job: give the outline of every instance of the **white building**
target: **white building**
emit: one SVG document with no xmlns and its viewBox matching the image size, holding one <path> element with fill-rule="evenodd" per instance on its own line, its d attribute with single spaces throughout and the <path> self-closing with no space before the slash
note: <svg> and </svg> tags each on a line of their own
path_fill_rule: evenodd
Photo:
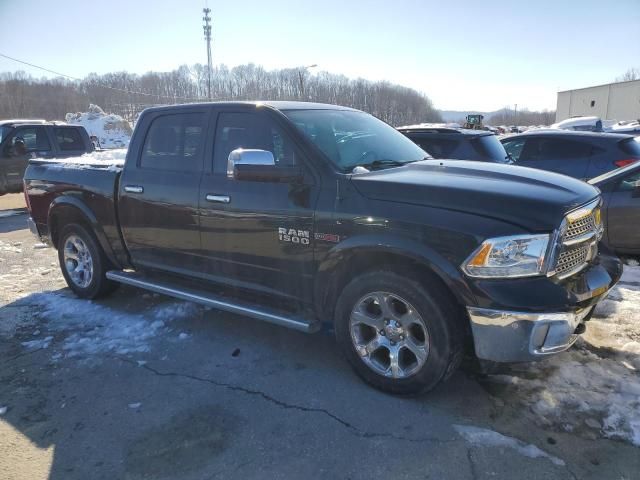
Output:
<svg viewBox="0 0 640 480">
<path fill-rule="evenodd" d="M 558 92 L 556 114 L 556 122 L 575 116 L 597 116 L 604 120 L 631 121 L 640 119 L 640 79 L 572 90 Z"/>
</svg>

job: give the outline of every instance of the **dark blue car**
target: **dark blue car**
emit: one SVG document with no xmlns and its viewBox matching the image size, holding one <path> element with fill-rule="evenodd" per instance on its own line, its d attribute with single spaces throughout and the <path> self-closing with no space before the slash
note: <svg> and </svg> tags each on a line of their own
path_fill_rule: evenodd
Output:
<svg viewBox="0 0 640 480">
<path fill-rule="evenodd" d="M 589 183 L 601 189 L 603 200 L 603 222 L 605 226 L 605 236 L 602 240 L 619 254 L 631 254 L 636 255 L 640 254 L 640 162 L 608 173 L 590 180 Z"/>
<path fill-rule="evenodd" d="M 638 138 L 630 135 L 559 130 L 537 130 L 501 139 L 502 144 L 517 165 L 529 167 L 556 172 L 580 179 L 589 179 L 630 164 L 640 160 L 640 142 Z"/>
</svg>

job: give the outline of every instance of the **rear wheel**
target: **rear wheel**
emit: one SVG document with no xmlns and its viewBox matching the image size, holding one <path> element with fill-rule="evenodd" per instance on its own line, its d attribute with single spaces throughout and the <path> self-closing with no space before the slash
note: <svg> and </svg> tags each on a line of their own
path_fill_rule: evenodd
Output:
<svg viewBox="0 0 640 480">
<path fill-rule="evenodd" d="M 110 293 L 117 287 L 117 283 L 111 281 L 106 278 L 106 273 L 111 267 L 110 263 L 92 232 L 78 224 L 70 224 L 65 226 L 59 236 L 58 255 L 62 273 L 68 285 L 78 297 L 93 299 Z"/>
<path fill-rule="evenodd" d="M 388 392 L 402 394 L 414 393 L 432 389 L 456 368 L 462 356 L 463 333 L 457 311 L 444 288 L 435 282 L 422 283 L 390 271 L 383 270 L 363 274 L 353 279 L 344 290 L 336 305 L 335 328 L 337 339 L 345 355 L 359 376 L 375 387 Z"/>
</svg>

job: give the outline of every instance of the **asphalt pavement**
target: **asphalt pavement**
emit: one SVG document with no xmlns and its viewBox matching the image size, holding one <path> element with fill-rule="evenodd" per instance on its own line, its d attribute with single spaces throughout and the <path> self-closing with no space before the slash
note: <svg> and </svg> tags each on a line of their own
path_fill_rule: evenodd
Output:
<svg viewBox="0 0 640 480">
<path fill-rule="evenodd" d="M 630 444 L 601 438 L 591 439 L 569 432 L 542 428 L 516 398 L 507 396 L 470 371 L 460 371 L 432 393 L 408 398 L 386 395 L 361 383 L 341 356 L 330 332 L 308 335 L 226 313 L 193 306 L 131 288 L 122 288 L 106 300 L 91 302 L 75 300 L 65 287 L 54 250 L 41 247 L 25 227 L 26 214 L 0 217 L 0 479 L 143 479 L 288 478 L 365 479 L 375 478 L 464 479 L 640 479 L 640 450 Z"/>
</svg>

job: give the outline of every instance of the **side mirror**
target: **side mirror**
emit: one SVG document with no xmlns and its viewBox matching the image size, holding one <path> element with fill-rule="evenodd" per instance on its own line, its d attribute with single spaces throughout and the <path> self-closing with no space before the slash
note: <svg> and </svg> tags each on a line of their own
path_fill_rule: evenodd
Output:
<svg viewBox="0 0 640 480">
<path fill-rule="evenodd" d="M 235 149 L 228 156 L 227 176 L 237 180 L 271 182 L 291 182 L 302 178 L 302 170 L 297 167 L 282 167 L 276 165 L 273 154 L 268 151 L 256 149 Z"/>
</svg>

